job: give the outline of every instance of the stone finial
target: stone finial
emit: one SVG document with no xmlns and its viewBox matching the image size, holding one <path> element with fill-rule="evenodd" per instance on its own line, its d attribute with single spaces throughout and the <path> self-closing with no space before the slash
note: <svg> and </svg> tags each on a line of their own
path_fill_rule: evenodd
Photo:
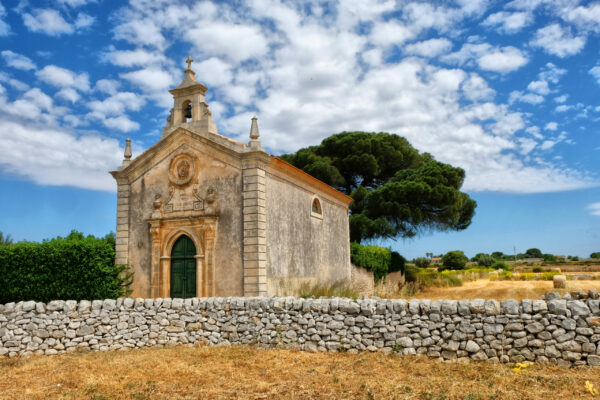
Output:
<svg viewBox="0 0 600 400">
<path fill-rule="evenodd" d="M 250 134 L 250 138 L 253 140 L 258 140 L 258 139 L 260 135 L 257 122 L 258 119 L 255 115 L 252 119 Z"/>
<path fill-rule="evenodd" d="M 124 157 L 123 161 L 122 166 L 125 167 L 130 164 L 132 155 L 131 146 L 131 142 L 130 138 L 127 138 L 126 140 L 126 144 L 124 153 Z"/>
<path fill-rule="evenodd" d="M 254 150 L 261 150 L 261 144 L 259 138 L 260 135 L 257 121 L 258 119 L 255 115 L 252 119 L 250 133 L 250 138 L 249 147 Z"/>
<path fill-rule="evenodd" d="M 188 56 L 186 60 L 187 65 L 188 63 L 188 68 L 186 69 L 191 70 L 191 65 L 194 60 L 190 57 L 192 56 Z"/>
</svg>

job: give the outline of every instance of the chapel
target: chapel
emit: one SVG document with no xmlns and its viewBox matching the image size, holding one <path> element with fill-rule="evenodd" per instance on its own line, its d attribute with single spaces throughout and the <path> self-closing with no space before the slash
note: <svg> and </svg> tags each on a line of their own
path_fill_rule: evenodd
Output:
<svg viewBox="0 0 600 400">
<path fill-rule="evenodd" d="M 193 60 L 188 56 L 183 82 L 171 90 L 173 106 L 158 142 L 136 157 L 132 159 L 131 142 L 127 140 L 123 162 L 119 169 L 111 172 L 117 183 L 116 264 L 128 264 L 134 273 L 132 297 L 164 297 L 179 298 L 221 296 L 259 296 L 294 295 L 302 285 L 330 284 L 340 282 L 350 283 L 351 275 L 349 235 L 349 204 L 353 199 L 262 149 L 256 116 L 250 120 L 249 142 L 245 144 L 219 134 L 205 98 L 207 87 L 195 80 L 195 74 L 191 67 Z"/>
</svg>

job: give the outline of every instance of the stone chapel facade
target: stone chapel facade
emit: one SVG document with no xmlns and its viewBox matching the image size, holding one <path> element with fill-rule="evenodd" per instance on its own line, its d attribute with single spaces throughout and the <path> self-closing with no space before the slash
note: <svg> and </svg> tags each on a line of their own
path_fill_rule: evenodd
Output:
<svg viewBox="0 0 600 400">
<path fill-rule="evenodd" d="M 351 282 L 348 209 L 351 198 L 278 158 L 262 151 L 256 117 L 251 120 L 250 141 L 247 145 L 219 135 L 205 99 L 206 87 L 196 81 L 189 56 L 184 81 L 172 91 L 174 106 L 158 142 L 133 160 L 129 139 L 127 143 L 123 165 L 116 171 L 111 172 L 118 184 L 117 199 L 116 264 L 129 264 L 134 272 L 133 297 L 268 296 L 295 294 L 301 284 Z"/>
</svg>

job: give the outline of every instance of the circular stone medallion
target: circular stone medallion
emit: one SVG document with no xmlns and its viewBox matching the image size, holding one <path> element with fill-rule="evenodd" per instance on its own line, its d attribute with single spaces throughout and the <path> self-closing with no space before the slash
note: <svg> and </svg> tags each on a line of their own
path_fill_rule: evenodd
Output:
<svg viewBox="0 0 600 400">
<path fill-rule="evenodd" d="M 169 179 L 173 184 L 180 185 L 186 185 L 191 181 L 195 174 L 195 168 L 194 159 L 188 154 L 180 154 L 172 158 L 169 170 Z"/>
</svg>

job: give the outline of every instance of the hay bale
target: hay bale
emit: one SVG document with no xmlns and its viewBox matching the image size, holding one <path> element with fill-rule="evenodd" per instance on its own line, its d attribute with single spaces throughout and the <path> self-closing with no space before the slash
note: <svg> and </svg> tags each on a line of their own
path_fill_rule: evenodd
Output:
<svg viewBox="0 0 600 400">
<path fill-rule="evenodd" d="M 564 275 L 555 275 L 553 278 L 553 284 L 555 289 L 557 289 L 562 288 L 562 289 L 566 288 L 566 276 Z"/>
</svg>

